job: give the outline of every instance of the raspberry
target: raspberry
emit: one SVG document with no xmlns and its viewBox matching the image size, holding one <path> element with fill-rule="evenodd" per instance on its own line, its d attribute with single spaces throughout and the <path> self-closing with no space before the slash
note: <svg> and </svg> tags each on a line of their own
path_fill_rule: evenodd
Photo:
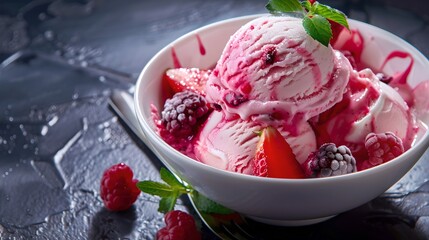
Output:
<svg viewBox="0 0 429 240">
<path fill-rule="evenodd" d="M 350 173 L 357 171 L 355 158 L 353 157 L 349 148 L 344 145 L 338 147 L 333 143 L 325 143 L 320 147 L 318 151 L 311 153 L 308 158 L 303 164 L 304 169 L 307 177 L 326 177 L 333 176 L 342 175 Z"/>
<path fill-rule="evenodd" d="M 185 137 L 189 136 L 193 133 L 194 127 L 199 119 L 203 117 L 209 111 L 205 98 L 201 95 L 197 93 L 186 90 L 188 91 L 179 92 L 175 94 L 172 98 L 166 100 L 164 105 L 164 109 L 161 114 L 162 117 L 161 120 L 164 125 L 169 132 L 176 136 L 181 136 Z"/>
<path fill-rule="evenodd" d="M 128 209 L 136 200 L 140 192 L 136 185 L 139 180 L 133 179 L 133 173 L 131 169 L 124 163 L 120 163 L 112 166 L 105 171 L 102 177 L 101 182 L 100 190 L 102 199 L 106 208 L 112 211 L 120 211 Z"/>
<path fill-rule="evenodd" d="M 174 210 L 167 213 L 164 220 L 166 224 L 166 226 L 158 231 L 156 237 L 157 240 L 201 240 L 201 235 L 197 228 L 194 220 L 192 216 L 184 212 L 178 210 Z"/>
<path fill-rule="evenodd" d="M 370 168 L 381 164 L 389 161 L 400 155 L 404 152 L 404 148 L 401 139 L 391 132 L 381 133 L 377 134 L 373 133 L 369 133 L 366 137 L 365 142 L 365 147 L 368 153 L 368 160 L 365 160 L 362 164 L 362 170 Z"/>
</svg>

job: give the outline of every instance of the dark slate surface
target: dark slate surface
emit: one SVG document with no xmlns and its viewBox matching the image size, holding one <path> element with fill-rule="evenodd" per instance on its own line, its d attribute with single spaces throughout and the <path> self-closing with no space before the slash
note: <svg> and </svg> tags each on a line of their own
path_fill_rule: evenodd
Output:
<svg viewBox="0 0 429 240">
<path fill-rule="evenodd" d="M 112 89 L 133 90 L 132 85 L 143 66 L 161 48 L 186 32 L 219 20 L 249 14 L 264 13 L 265 1 L 220 0 L 216 1 L 185 0 L 181 1 L 167 0 L 148 1 L 134 0 L 11 0 L 0 2 L 0 62 L 19 51 L 22 55 L 0 70 L 0 239 L 153 239 L 156 231 L 163 226 L 163 215 L 157 212 L 158 198 L 142 194 L 132 209 L 122 213 L 111 213 L 105 210 L 99 196 L 99 180 L 105 168 L 119 162 L 125 162 L 135 170 L 137 179 L 159 180 L 160 163 L 154 156 L 119 120 L 108 107 L 107 102 Z M 301 239 L 340 239 L 349 238 L 372 239 L 429 239 L 429 233 L 429 155 L 425 154 L 415 167 L 398 183 L 377 199 L 322 224 L 301 228 L 283 228 L 283 235 Z M 399 35 L 429 57 L 429 28 L 427 11 L 429 4 L 414 0 L 402 1 L 347 1 L 323 1 L 342 10 L 352 18 L 368 22 Z M 194 213 L 185 197 L 176 208 Z M 217 239 L 203 226 L 204 239 Z"/>
</svg>

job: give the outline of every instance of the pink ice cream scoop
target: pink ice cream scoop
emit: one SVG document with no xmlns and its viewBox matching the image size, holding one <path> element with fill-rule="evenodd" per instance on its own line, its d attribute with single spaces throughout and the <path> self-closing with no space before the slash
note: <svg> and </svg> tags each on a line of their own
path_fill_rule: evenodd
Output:
<svg viewBox="0 0 429 240">
<path fill-rule="evenodd" d="M 305 31 L 302 25 L 302 19 L 282 16 L 266 16 L 254 20 L 241 27 L 229 40 L 213 72 L 208 81 L 206 90 L 208 100 L 219 105 L 228 114 L 238 114 L 243 119 L 271 116 L 275 116 L 285 120 L 285 123 L 291 125 L 302 120 L 306 120 L 321 113 L 340 101 L 348 81 L 351 68 L 349 61 L 339 52 L 323 45 L 311 38 Z"/>
<path fill-rule="evenodd" d="M 193 145 L 196 158 L 201 162 L 220 169 L 253 175 L 253 161 L 259 137 L 256 132 L 261 130 L 269 124 L 270 125 L 278 128 L 280 132 L 285 138 L 293 150 L 296 157 L 299 162 L 304 162 L 308 156 L 308 153 L 312 151 L 316 148 L 316 139 L 310 124 L 304 121 L 295 127 L 296 131 L 296 135 L 291 135 L 290 131 L 284 127 L 282 121 L 275 121 L 264 123 L 263 124 L 255 121 L 243 120 L 237 116 L 230 118 L 223 112 L 219 111 L 215 111 L 209 117 L 196 137 Z"/>
<path fill-rule="evenodd" d="M 337 144 L 345 144 L 350 148 L 359 165 L 363 160 L 367 159 L 367 153 L 365 147 L 365 138 L 370 133 L 380 133 L 391 132 L 401 139 L 405 149 L 410 148 L 415 136 L 415 119 L 406 103 L 396 90 L 380 81 L 374 73 L 369 69 L 365 69 L 358 72 L 352 72 L 343 100 L 327 111 L 320 115 L 310 120 L 316 132 L 319 144 L 326 142 L 333 142 Z"/>
</svg>

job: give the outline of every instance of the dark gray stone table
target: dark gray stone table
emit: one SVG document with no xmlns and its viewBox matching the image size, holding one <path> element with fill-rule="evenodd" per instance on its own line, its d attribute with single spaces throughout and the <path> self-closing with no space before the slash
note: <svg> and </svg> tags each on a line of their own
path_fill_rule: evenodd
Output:
<svg viewBox="0 0 429 240">
<path fill-rule="evenodd" d="M 125 162 L 133 168 L 138 179 L 159 180 L 160 161 L 121 122 L 109 108 L 107 102 L 113 89 L 133 90 L 133 85 L 141 69 L 156 52 L 173 40 L 189 31 L 216 21 L 248 14 L 264 13 L 265 1 L 243 1 L 159 0 L 155 1 L 137 0 L 2 0 L 0 4 L 0 77 L 0 239 L 151 239 L 163 225 L 163 215 L 157 212 L 158 198 L 143 194 L 129 211 L 114 214 L 105 210 L 99 196 L 99 182 L 104 169 L 119 162 Z M 429 154 L 425 154 L 408 175 L 381 196 L 366 204 L 321 224 L 306 227 L 281 229 L 284 238 L 299 239 L 429 239 Z M 429 56 L 428 3 L 414 0 L 408 1 L 346 1 L 323 1 L 342 10 L 352 18 L 368 22 L 399 35 L 415 46 L 425 55 Z M 176 208 L 195 214 L 184 197 Z M 202 227 L 204 239 L 217 239 L 207 228 Z"/>
</svg>

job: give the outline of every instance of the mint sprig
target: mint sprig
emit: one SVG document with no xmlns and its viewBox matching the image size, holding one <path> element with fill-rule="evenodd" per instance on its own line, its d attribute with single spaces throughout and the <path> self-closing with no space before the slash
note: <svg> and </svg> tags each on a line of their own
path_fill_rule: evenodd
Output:
<svg viewBox="0 0 429 240">
<path fill-rule="evenodd" d="M 329 46 L 329 42 L 333 35 L 330 21 L 337 23 L 349 29 L 346 15 L 340 11 L 323 4 L 316 2 L 312 3 L 308 0 L 303 1 L 295 0 L 269 0 L 265 8 L 272 14 L 277 15 L 280 13 L 301 13 L 304 15 L 303 20 L 303 26 L 306 32 L 314 39 L 318 41 L 325 46 Z"/>
<path fill-rule="evenodd" d="M 164 182 L 164 183 L 157 182 L 148 180 L 138 182 L 137 186 L 141 191 L 151 195 L 153 195 L 161 197 L 159 204 L 158 211 L 162 213 L 166 213 L 173 210 L 178 198 L 183 194 L 190 194 L 193 199 L 196 206 L 200 211 L 207 213 L 211 213 L 228 214 L 234 212 L 211 200 L 204 196 L 187 184 L 182 180 L 177 178 L 169 171 L 165 168 L 161 168 L 160 172 L 161 178 Z"/>
<path fill-rule="evenodd" d="M 323 44 L 323 45 L 328 46 L 329 43 L 332 36 L 332 32 L 329 21 L 325 18 L 319 15 L 316 15 L 311 17 L 307 16 L 304 16 L 303 23 L 304 28 L 308 34 L 316 40 Z"/>
</svg>

